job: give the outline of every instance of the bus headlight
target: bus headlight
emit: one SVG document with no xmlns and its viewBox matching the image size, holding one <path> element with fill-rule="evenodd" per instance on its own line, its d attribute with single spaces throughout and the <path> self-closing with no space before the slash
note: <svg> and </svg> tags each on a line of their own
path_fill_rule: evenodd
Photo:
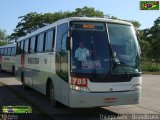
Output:
<svg viewBox="0 0 160 120">
<path fill-rule="evenodd" d="M 141 84 L 136 84 L 134 85 L 133 85 L 131 89 L 133 90 L 137 90 L 141 89 Z"/>
<path fill-rule="evenodd" d="M 70 89 L 74 90 L 79 91 L 89 92 L 89 89 L 87 87 L 83 87 L 74 85 L 70 85 Z"/>
</svg>

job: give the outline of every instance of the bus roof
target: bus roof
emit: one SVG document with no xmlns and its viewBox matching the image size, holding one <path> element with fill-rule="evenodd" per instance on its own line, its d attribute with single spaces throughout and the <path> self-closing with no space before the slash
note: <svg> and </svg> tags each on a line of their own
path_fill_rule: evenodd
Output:
<svg viewBox="0 0 160 120">
<path fill-rule="evenodd" d="M 90 21 L 101 22 L 112 23 L 123 24 L 128 25 L 132 25 L 131 23 L 126 21 L 120 20 L 111 19 L 103 18 L 99 18 L 85 17 L 71 17 L 67 18 L 61 19 L 53 23 L 41 28 L 36 30 L 36 31 L 33 32 L 28 34 L 25 36 L 18 38 L 17 42 L 28 38 L 36 35 L 47 30 L 54 28 L 56 25 L 64 23 L 71 21 Z"/>
<path fill-rule="evenodd" d="M 16 47 L 16 44 L 12 43 L 14 44 L 9 44 L 1 46 L 0 47 L 1 48 L 12 47 Z"/>
</svg>

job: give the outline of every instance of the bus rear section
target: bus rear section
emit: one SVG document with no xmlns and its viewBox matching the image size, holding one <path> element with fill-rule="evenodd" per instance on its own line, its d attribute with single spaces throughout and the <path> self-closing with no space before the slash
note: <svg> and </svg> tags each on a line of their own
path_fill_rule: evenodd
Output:
<svg viewBox="0 0 160 120">
<path fill-rule="evenodd" d="M 12 72 L 14 75 L 15 71 L 15 53 L 16 49 L 15 51 L 16 45 L 14 44 L 7 44 L 9 45 L 1 46 L 0 49 L 1 54 L 0 59 L 0 70 L 3 71 L 4 70 L 5 71 Z"/>
<path fill-rule="evenodd" d="M 130 24 L 122 24 L 114 22 L 113 23 L 109 22 L 98 22 L 74 21 L 69 23 L 72 29 L 70 36 L 72 45 L 70 51 L 71 51 L 71 55 L 70 59 L 71 63 L 70 67 L 69 92 L 69 107 L 93 107 L 104 106 L 119 105 L 138 104 L 140 100 L 142 80 L 141 75 L 141 70 L 139 65 L 140 57 L 140 50 L 136 35 L 133 26 Z"/>
</svg>

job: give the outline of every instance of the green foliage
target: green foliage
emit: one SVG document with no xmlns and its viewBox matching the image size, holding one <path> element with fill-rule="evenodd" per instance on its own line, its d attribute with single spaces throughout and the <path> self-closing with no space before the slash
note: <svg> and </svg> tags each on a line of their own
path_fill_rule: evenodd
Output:
<svg viewBox="0 0 160 120">
<path fill-rule="evenodd" d="M 1 29 L 0 30 L 0 41 L 5 40 L 6 40 L 6 31 Z"/>
<path fill-rule="evenodd" d="M 160 74 L 160 18 L 159 18 L 154 21 L 154 25 L 150 28 L 142 30 L 139 31 L 140 35 L 140 44 L 142 52 L 142 70 L 144 71 L 155 72 L 159 72 Z"/>
<path fill-rule="evenodd" d="M 11 34 L 10 38 L 12 39 L 26 35 L 26 34 L 36 30 L 37 29 L 43 27 L 56 21 L 63 18 L 72 17 L 78 17 L 82 16 L 93 17 L 104 17 L 104 16 L 103 12 L 93 9 L 95 8 L 84 7 L 82 8 L 78 8 L 74 10 L 76 11 L 70 12 L 71 11 L 61 12 L 60 10 L 60 12 L 40 14 L 36 13 L 37 12 L 32 12 L 25 15 L 24 16 L 20 16 L 19 19 L 21 19 L 21 20 L 16 27 L 16 29 L 14 29 L 14 33 Z"/>
<path fill-rule="evenodd" d="M 96 10 L 95 9 L 91 7 L 86 7 L 86 6 L 82 8 L 77 8 L 73 11 L 72 12 L 68 11 L 62 12 L 62 11 L 51 13 L 46 13 L 44 14 L 40 13 L 40 14 L 35 12 L 31 12 L 23 16 L 21 16 L 18 18 L 22 20 L 19 22 L 14 30 L 14 33 L 11 34 L 10 39 L 14 39 L 18 37 L 20 37 L 26 35 L 26 34 L 36 30 L 39 28 L 43 27 L 56 21 L 63 18 L 72 17 L 85 17 L 83 16 L 90 17 L 98 17 L 102 18 L 106 17 L 108 18 L 121 20 L 117 18 L 118 17 L 107 15 L 109 14 L 105 15 L 104 14 L 102 11 Z M 137 21 L 132 20 L 128 22 L 134 23 L 133 24 L 134 26 L 138 28 L 140 25 L 141 24 Z"/>
<path fill-rule="evenodd" d="M 142 71 L 155 72 L 160 72 L 160 64 L 157 64 L 147 60 L 143 60 L 141 65 Z"/>
<path fill-rule="evenodd" d="M 126 21 L 132 23 L 135 28 L 139 28 L 141 24 L 139 22 L 135 20 L 126 20 L 120 19 L 115 16 L 113 16 L 107 15 L 106 17 L 110 19 L 121 20 Z"/>
<path fill-rule="evenodd" d="M 143 42 L 141 42 L 141 47 L 143 50 L 145 54 L 146 58 L 150 59 L 153 62 L 158 64 L 159 62 L 160 64 L 160 18 L 159 18 L 157 19 L 156 19 L 153 26 L 149 29 L 145 29 L 142 31 L 141 32 L 141 37 L 143 40 Z"/>
<path fill-rule="evenodd" d="M 85 16 L 88 17 L 104 17 L 104 13 L 100 11 L 93 9 L 95 8 L 91 8 L 84 6 L 86 7 L 80 8 L 76 8 L 75 11 L 74 10 L 71 14 L 74 16 L 81 17 Z"/>
<path fill-rule="evenodd" d="M 7 43 L 7 41 L 0 41 L 0 46 L 6 45 Z"/>
<path fill-rule="evenodd" d="M 6 30 L 4 30 L 0 29 L 0 46 L 7 44 L 7 40 L 8 36 L 6 34 Z"/>
<path fill-rule="evenodd" d="M 135 26 L 133 27 L 139 28 L 141 24 L 137 21 L 133 20 L 128 21 L 130 22 Z"/>
<path fill-rule="evenodd" d="M 109 14 L 105 15 L 102 11 L 96 10 L 94 8 L 84 6 L 86 7 L 81 8 L 77 8 L 73 11 L 68 11 L 62 12 L 62 11 L 51 13 L 46 13 L 42 14 L 42 13 L 31 12 L 23 16 L 21 16 L 19 17 L 20 21 L 17 25 L 15 29 L 14 28 L 14 33 L 11 34 L 10 39 L 15 39 L 15 38 L 23 36 L 29 33 L 54 22 L 60 19 L 70 17 L 84 17 L 82 16 L 91 17 L 97 17 L 114 19 L 119 20 L 123 20 L 121 19 L 120 19 L 115 16 L 110 16 Z M 159 71 L 160 55 L 160 18 L 159 18 L 154 21 L 154 25 L 150 28 L 142 30 L 138 30 L 139 32 L 140 40 L 139 42 L 141 47 L 142 53 L 142 69 L 144 70 L 155 71 Z M 131 22 L 134 26 L 137 30 L 140 26 L 140 24 L 138 21 L 132 20 L 124 20 L 130 22 Z M 0 31 L 0 36 L 5 36 L 1 33 L 6 33 L 1 30 Z M 2 37 L 3 39 L 5 38 L 3 37 Z"/>
</svg>

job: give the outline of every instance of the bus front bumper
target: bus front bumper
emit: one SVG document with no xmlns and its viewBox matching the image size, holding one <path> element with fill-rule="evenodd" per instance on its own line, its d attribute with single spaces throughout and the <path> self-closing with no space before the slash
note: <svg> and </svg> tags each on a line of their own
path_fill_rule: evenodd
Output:
<svg viewBox="0 0 160 120">
<path fill-rule="evenodd" d="M 70 89 L 69 92 L 69 107 L 74 108 L 80 108 L 97 107 L 101 107 L 110 106 L 121 105 L 138 104 L 140 102 L 141 90 L 129 91 L 115 92 L 111 92 L 95 93 L 96 92 L 91 93 L 87 92 L 83 92 L 75 91 Z M 116 98 L 116 101 L 112 102 L 107 102 L 106 99 L 108 98 Z"/>
</svg>

